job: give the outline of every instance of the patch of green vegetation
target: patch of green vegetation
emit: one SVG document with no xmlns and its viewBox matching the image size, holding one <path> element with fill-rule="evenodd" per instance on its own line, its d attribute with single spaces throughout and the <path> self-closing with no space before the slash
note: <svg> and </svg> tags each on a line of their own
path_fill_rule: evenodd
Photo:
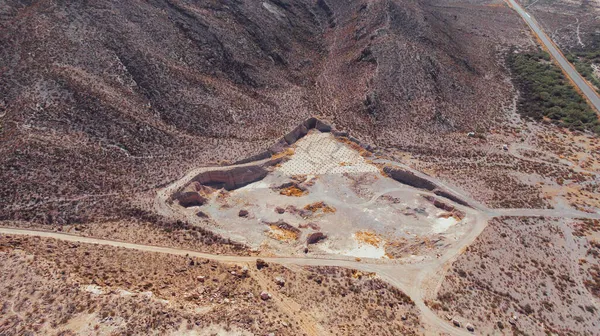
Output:
<svg viewBox="0 0 600 336">
<path fill-rule="evenodd" d="M 587 80 L 593 85 L 595 86 L 597 91 L 600 92 L 600 79 L 594 73 L 592 66 L 592 64 L 596 64 L 600 65 L 600 50 L 595 51 L 578 51 L 567 54 L 567 59 L 573 64 L 578 72 Z"/>
<path fill-rule="evenodd" d="M 550 61 L 550 56 L 545 52 L 541 51 L 533 53 L 517 53 L 511 52 L 507 58 L 507 63 L 511 69 L 514 81 L 520 92 L 520 98 L 518 104 L 518 109 L 521 114 L 539 121 L 545 117 L 550 119 L 557 124 L 574 130 L 591 131 L 600 135 L 600 122 L 595 112 L 575 89 L 559 68 Z"/>
</svg>

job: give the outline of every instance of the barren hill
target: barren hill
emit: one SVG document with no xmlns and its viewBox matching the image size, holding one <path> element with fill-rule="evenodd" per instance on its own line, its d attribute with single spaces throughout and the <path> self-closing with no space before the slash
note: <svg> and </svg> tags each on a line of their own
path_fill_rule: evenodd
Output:
<svg viewBox="0 0 600 336">
<path fill-rule="evenodd" d="M 174 179 L 195 165 L 240 159 L 256 153 L 309 116 L 318 115 L 372 144 L 428 151 L 439 147 L 446 133 L 484 127 L 502 115 L 511 90 L 499 51 L 525 37 L 517 31 L 522 25 L 506 6 L 478 2 L 462 3 L 431 1 L 351 0 L 288 1 L 125 1 L 93 2 L 47 1 L 6 1 L 0 12 L 0 71 L 1 159 L 0 219 L 20 219 L 60 223 L 89 221 L 99 216 L 119 216 L 130 204 L 126 199 Z"/>
</svg>

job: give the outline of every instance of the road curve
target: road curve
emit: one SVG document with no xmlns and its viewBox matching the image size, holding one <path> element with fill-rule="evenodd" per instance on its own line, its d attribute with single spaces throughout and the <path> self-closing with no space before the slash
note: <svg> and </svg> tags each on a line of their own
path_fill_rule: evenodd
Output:
<svg viewBox="0 0 600 336">
<path fill-rule="evenodd" d="M 596 92 L 580 74 L 575 69 L 571 63 L 566 59 L 562 53 L 542 29 L 534 18 L 528 13 L 514 0 L 506 0 L 509 4 L 523 19 L 530 27 L 546 49 L 557 62 L 563 70 L 584 95 L 587 100 L 595 107 L 596 112 L 600 114 L 600 98 Z"/>
<path fill-rule="evenodd" d="M 287 265 L 320 266 L 332 266 L 353 268 L 358 270 L 377 273 L 381 279 L 396 287 L 411 297 L 422 314 L 422 320 L 427 328 L 434 328 L 429 331 L 438 334 L 443 333 L 458 336 L 470 336 L 471 334 L 465 331 L 454 327 L 442 319 L 425 304 L 419 288 L 420 283 L 430 267 L 435 267 L 435 265 L 421 266 L 386 263 L 382 264 L 360 262 L 352 260 L 282 257 L 260 257 L 265 261 Z M 0 234 L 34 236 L 57 239 L 72 242 L 103 245 L 132 249 L 149 252 L 154 252 L 178 255 L 198 257 L 222 262 L 241 263 L 255 262 L 258 257 L 246 256 L 218 255 L 205 253 L 189 250 L 148 245 L 136 244 L 119 241 L 80 236 L 70 234 L 55 232 L 0 227 Z M 458 248 L 446 257 L 437 261 L 436 264 L 456 256 L 460 248 Z M 472 234 L 477 237 L 479 232 Z"/>
</svg>

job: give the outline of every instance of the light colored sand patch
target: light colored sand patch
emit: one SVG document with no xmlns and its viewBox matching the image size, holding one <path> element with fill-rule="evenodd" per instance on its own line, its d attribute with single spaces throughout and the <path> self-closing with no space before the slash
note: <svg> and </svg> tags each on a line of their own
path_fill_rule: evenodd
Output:
<svg viewBox="0 0 600 336">
<path fill-rule="evenodd" d="M 338 249 L 333 247 L 328 244 L 323 244 L 321 247 L 322 250 L 328 253 L 361 258 L 372 258 L 376 259 L 383 258 L 387 258 L 384 246 L 385 246 L 385 241 L 381 240 L 378 245 L 373 244 L 364 242 L 354 234 L 352 234 L 351 247 L 346 249 Z"/>
<path fill-rule="evenodd" d="M 82 289 L 87 292 L 89 292 L 93 294 L 98 295 L 104 294 L 104 291 L 99 286 L 95 285 L 87 285 L 82 287 Z"/>
<path fill-rule="evenodd" d="M 266 1 L 262 3 L 262 4 L 264 8 L 277 17 L 277 19 L 281 20 L 285 18 L 286 16 L 279 8 L 274 5 Z"/>
<path fill-rule="evenodd" d="M 446 218 L 437 218 L 434 223 L 432 227 L 432 233 L 443 233 L 447 231 L 447 230 L 458 222 L 453 216 Z"/>
<path fill-rule="evenodd" d="M 257 189 L 265 189 L 269 188 L 269 184 L 268 183 L 261 180 L 247 185 L 236 190 L 237 191 L 251 191 Z"/>
<path fill-rule="evenodd" d="M 347 145 L 337 141 L 333 135 L 329 133 L 312 132 L 296 142 L 295 154 L 291 156 L 291 159 L 281 165 L 278 169 L 282 174 L 290 176 L 297 175 L 315 175 L 371 172 L 379 174 L 378 168 L 368 163 L 358 152 Z"/>
</svg>

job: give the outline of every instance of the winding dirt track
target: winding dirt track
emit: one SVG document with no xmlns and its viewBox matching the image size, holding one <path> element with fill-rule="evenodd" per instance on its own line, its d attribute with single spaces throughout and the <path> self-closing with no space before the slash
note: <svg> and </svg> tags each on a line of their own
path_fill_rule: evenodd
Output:
<svg viewBox="0 0 600 336">
<path fill-rule="evenodd" d="M 452 263 L 482 232 L 492 217 L 509 216 L 557 217 L 566 218 L 600 218 L 599 213 L 587 213 L 569 209 L 490 209 L 459 190 L 454 189 L 434 177 L 428 176 L 399 163 L 392 162 L 396 165 L 411 171 L 417 175 L 426 178 L 469 203 L 473 207 L 466 207 L 447 200 L 466 213 L 473 219 L 468 231 L 448 248 L 443 255 L 436 259 L 427 259 L 417 264 L 406 263 L 396 260 L 365 260 L 360 262 L 342 257 L 262 257 L 268 262 L 292 266 L 333 266 L 350 268 L 375 273 L 383 280 L 403 291 L 414 301 L 421 314 L 421 319 L 427 329 L 428 334 L 471 335 L 466 330 L 455 327 L 432 311 L 425 303 L 425 298 L 434 297 L 445 276 L 446 271 Z M 237 263 L 254 263 L 258 257 L 207 254 L 192 250 L 146 245 L 53 232 L 0 227 L 0 234 L 40 236 L 74 242 L 105 245 L 150 252 L 165 253 L 177 255 L 188 255 L 222 262 Z M 169 196 L 199 173 L 216 167 L 206 167 L 193 170 L 181 179 L 159 191 L 154 202 L 155 210 L 162 215 L 172 218 L 183 219 L 181 214 L 171 207 L 168 201 Z M 432 194 L 426 191 L 405 186 L 398 188 L 393 188 L 377 194 L 367 202 L 356 206 L 368 205 L 374 202 L 380 197 L 391 192 L 410 189 L 419 194 Z"/>
</svg>

